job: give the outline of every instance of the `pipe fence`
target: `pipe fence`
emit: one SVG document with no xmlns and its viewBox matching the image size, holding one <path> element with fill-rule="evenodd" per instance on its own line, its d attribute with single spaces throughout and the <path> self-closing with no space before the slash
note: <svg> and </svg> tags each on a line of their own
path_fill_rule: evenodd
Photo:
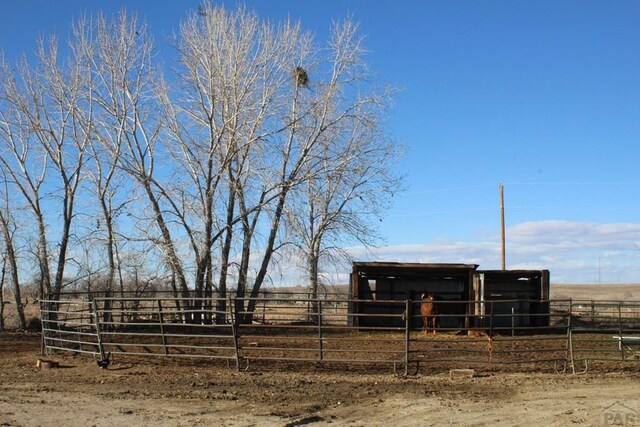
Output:
<svg viewBox="0 0 640 427">
<path fill-rule="evenodd" d="M 591 362 L 599 362 L 624 364 L 640 361 L 640 302 L 634 301 L 612 301 L 574 300 L 571 305 L 570 349 L 571 369 L 576 374 L 576 369 L 582 369 L 582 373 L 587 372 Z"/>
<path fill-rule="evenodd" d="M 299 363 L 390 365 L 396 373 L 402 367 L 405 375 L 425 369 L 465 367 L 499 370 L 518 369 L 522 370 L 551 369 L 557 371 L 586 372 L 590 362 L 625 364 L 640 360 L 640 302 L 549 300 L 436 301 L 430 313 L 422 312 L 421 300 L 366 300 L 346 298 L 336 294 L 316 299 L 303 295 L 273 294 L 254 298 L 178 298 L 171 296 L 139 297 L 96 297 L 84 299 L 41 300 L 41 315 L 45 351 L 66 351 L 92 354 L 97 359 L 106 359 L 111 354 L 212 359 L 224 361 L 237 369 Z"/>
<path fill-rule="evenodd" d="M 302 300 L 292 301 L 288 299 L 259 298 L 240 300 L 238 306 L 247 306 L 252 303 L 259 307 L 258 314 L 263 313 L 260 321 L 240 323 L 238 329 L 241 357 L 248 365 L 252 361 L 268 361 L 346 363 L 391 364 L 395 366 L 405 363 L 406 344 L 403 333 L 404 327 L 394 326 L 390 321 L 377 326 L 353 326 L 355 319 L 372 316 L 378 319 L 392 320 L 397 315 L 384 313 L 363 314 L 350 312 L 348 308 L 353 301 L 345 299 L 325 300 Z M 381 303 L 391 306 L 404 307 L 405 302 L 388 300 Z M 246 311 L 237 311 L 238 316 L 252 315 Z"/>
<path fill-rule="evenodd" d="M 511 366 L 537 365 L 540 369 L 544 364 L 550 369 L 565 371 L 569 352 L 568 332 L 569 324 L 568 301 L 494 300 L 496 301 L 463 301 L 465 305 L 476 307 L 472 313 L 463 313 L 452 309 L 462 304 L 458 301 L 442 302 L 437 303 L 436 330 L 423 327 L 424 337 L 411 335 L 406 367 L 414 362 L 418 373 L 420 366 L 436 364 L 454 367 L 476 367 L 505 369 Z M 421 301 L 410 302 L 414 319 L 423 322 L 424 318 L 420 312 Z M 516 307 L 535 305 L 546 308 L 519 312 Z"/>
<path fill-rule="evenodd" d="M 79 353 L 100 354 L 100 335 L 96 327 L 93 302 L 72 300 L 66 301 L 40 300 L 43 343 L 45 349 L 71 351 Z"/>
</svg>

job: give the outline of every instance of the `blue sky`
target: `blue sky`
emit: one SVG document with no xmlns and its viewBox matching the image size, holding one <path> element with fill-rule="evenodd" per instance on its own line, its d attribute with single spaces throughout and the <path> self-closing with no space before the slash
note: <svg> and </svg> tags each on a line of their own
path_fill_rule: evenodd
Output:
<svg viewBox="0 0 640 427">
<path fill-rule="evenodd" d="M 640 12 L 639 1 L 344 1 L 263 0 L 243 2 L 269 20 L 298 19 L 322 41 L 332 22 L 350 15 L 360 23 L 370 53 L 367 59 L 381 80 L 401 88 L 388 119 L 388 129 L 406 148 L 406 157 L 400 164 L 407 177 L 407 192 L 396 197 L 394 206 L 381 225 L 387 244 L 371 255 L 355 248 L 356 257 L 403 261 L 446 262 L 476 262 L 484 268 L 500 268 L 498 183 L 505 184 L 508 268 L 550 268 L 552 280 L 560 282 L 640 282 Z M 56 31 L 64 36 L 72 19 L 83 12 L 115 12 L 124 6 L 146 17 L 162 54 L 169 50 L 166 41 L 188 10 L 197 8 L 198 1 L 156 1 L 3 0 L 0 15 L 0 45 L 9 59 L 33 50 L 35 36 Z"/>
</svg>

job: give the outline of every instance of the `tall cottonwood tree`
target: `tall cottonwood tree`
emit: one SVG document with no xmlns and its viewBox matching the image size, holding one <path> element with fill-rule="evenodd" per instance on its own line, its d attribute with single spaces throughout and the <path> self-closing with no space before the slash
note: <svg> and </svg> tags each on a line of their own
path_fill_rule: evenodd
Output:
<svg viewBox="0 0 640 427">
<path fill-rule="evenodd" d="M 379 223 L 395 192 L 400 191 L 402 177 L 395 172 L 395 166 L 400 154 L 398 147 L 380 133 L 375 112 L 363 123 L 353 123 L 343 130 L 344 134 L 337 134 L 322 143 L 325 160 L 317 166 L 323 169 L 309 179 L 293 193 L 294 201 L 288 206 L 286 226 L 289 237 L 296 250 L 296 256 L 302 260 L 308 274 L 308 287 L 312 298 L 317 299 L 321 276 L 320 263 L 322 259 L 340 265 L 339 258 L 349 259 L 349 255 L 343 248 L 357 244 L 370 247 L 381 241 L 381 237 L 377 231 Z"/>
<path fill-rule="evenodd" d="M 360 43 L 355 25 L 350 20 L 335 26 L 327 48 L 316 45 L 310 35 L 302 31 L 299 24 L 286 22 L 276 26 L 243 9 L 230 12 L 206 3 L 183 23 L 176 43 L 183 68 L 178 75 L 180 96 L 168 94 L 165 98 L 175 144 L 174 156 L 197 189 L 196 207 L 204 214 L 200 216 L 202 241 L 196 242 L 191 238 L 197 265 L 196 290 L 210 269 L 211 252 L 219 247 L 219 292 L 224 297 L 229 278 L 234 242 L 238 245 L 236 292 L 240 298 L 247 292 L 251 298 L 256 298 L 266 278 L 274 255 L 286 242 L 279 239 L 290 193 L 316 175 L 326 173 L 338 165 L 327 162 L 321 144 L 354 123 L 366 123 L 371 106 L 379 105 L 389 94 L 385 91 L 377 92 L 365 86 L 367 75 L 363 72 Z M 173 211 L 187 229 L 184 204 Z M 253 281 L 248 281 L 251 259 L 258 259 Z M 254 309 L 251 299 L 245 308 L 249 313 Z M 220 245 L 213 245 L 217 238 L 223 239 Z M 215 201 L 220 202 L 216 217 Z M 212 228 L 217 217 L 217 231 Z"/>
<path fill-rule="evenodd" d="M 15 240 L 16 225 L 9 202 L 9 183 L 7 175 L 3 170 L 0 191 L 0 234 L 3 244 L 3 253 L 2 280 L 0 284 L 0 293 L 4 293 L 4 285 L 5 277 L 8 275 L 14 297 L 18 327 L 25 330 L 27 326 L 24 308 L 22 302 L 21 290 L 19 276 L 17 252 Z M 4 305 L 3 297 L 0 303 Z M 3 314 L 4 313 L 0 313 L 0 318 Z"/>
<path fill-rule="evenodd" d="M 0 84 L 0 141 L 2 145 L 0 158 L 6 183 L 10 183 L 10 190 L 14 195 L 11 208 L 15 208 L 19 194 L 33 215 L 37 237 L 36 254 L 39 276 L 39 296 L 51 295 L 51 279 L 49 267 L 49 252 L 45 216 L 43 207 L 45 191 L 43 189 L 47 176 L 49 159 L 42 147 L 33 143 L 31 130 L 28 121 L 25 117 L 24 110 L 29 108 L 28 102 L 21 97 L 21 85 L 18 79 L 19 74 L 18 70 L 23 70 L 25 74 L 31 72 L 24 59 L 14 70 L 7 61 L 3 59 L 1 66 L 3 78 Z"/>
<path fill-rule="evenodd" d="M 106 248 L 107 264 L 105 294 L 111 297 L 116 289 L 116 280 L 119 284 L 120 297 L 124 297 L 124 293 L 121 267 L 118 257 L 118 239 L 115 222 L 116 218 L 125 207 L 127 202 L 118 203 L 117 199 L 116 188 L 122 184 L 121 177 L 117 175 L 117 152 L 110 156 L 97 140 L 92 140 L 89 147 L 90 149 L 92 169 L 88 174 L 88 180 L 90 187 L 90 191 L 98 201 L 100 208 L 100 215 L 96 222 L 96 230 L 101 233 L 104 229 L 104 244 Z M 105 312 L 110 309 L 110 302 L 106 301 Z"/>
<path fill-rule="evenodd" d="M 115 61 L 103 58 L 110 48 L 109 43 L 113 35 L 117 33 L 118 21 L 109 22 L 104 16 L 99 16 L 93 20 L 81 19 L 72 27 L 76 48 L 88 59 L 90 76 L 89 92 L 94 102 L 93 114 L 95 123 L 91 130 L 92 136 L 88 145 L 89 165 L 86 180 L 86 187 L 88 191 L 98 203 L 100 209 L 95 221 L 95 231 L 101 236 L 106 252 L 106 263 L 105 292 L 107 296 L 113 296 L 117 288 L 121 297 L 124 297 L 124 282 L 119 253 L 119 239 L 115 219 L 123 213 L 129 200 L 124 194 L 130 186 L 126 181 L 126 177 L 118 168 L 123 135 L 120 121 L 114 120 L 114 108 L 116 92 L 113 88 L 116 81 L 104 81 L 110 75 L 104 69 L 115 65 Z M 104 308 L 106 317 L 110 316 L 111 302 L 106 299 Z M 89 37 L 95 33 L 96 37 Z M 122 24 L 122 15 L 119 23 Z"/>
<path fill-rule="evenodd" d="M 242 299 L 247 292 L 250 299 L 236 308 L 251 313 L 257 296 L 267 276 L 274 255 L 286 242 L 280 239 L 283 222 L 292 191 L 320 175 L 332 173 L 345 159 L 339 156 L 327 157 L 323 146 L 355 126 L 378 129 L 376 117 L 389 95 L 387 88 L 379 91 L 366 84 L 369 77 L 362 59 L 361 39 L 357 36 L 357 27 L 350 20 L 334 26 L 328 46 L 317 46 L 310 35 L 302 31 L 298 23 L 286 22 L 276 26 L 241 8 L 233 12 L 206 3 L 182 23 L 176 46 L 180 55 L 182 68 L 177 76 L 179 96 L 168 91 L 164 99 L 168 115 L 169 133 L 173 138 L 173 158 L 191 182 L 193 198 L 183 197 L 188 187 L 180 186 L 180 200 L 192 203 L 191 210 L 199 225 L 195 228 L 187 221 L 189 209 L 184 203 L 174 207 L 173 214 L 185 228 L 195 255 L 197 291 L 203 287 L 213 268 L 213 253 L 218 247 L 219 270 L 218 291 L 223 298 L 231 275 L 230 266 L 236 264 L 236 295 Z M 253 259 L 258 261 L 251 282 L 249 270 Z M 380 134 L 370 131 L 368 136 L 378 139 Z M 235 247 L 236 260 L 231 259 Z"/>
<path fill-rule="evenodd" d="M 0 99 L 3 106 L 0 125 L 4 145 L 2 163 L 32 210 L 38 225 L 38 254 L 42 287 L 49 297 L 57 298 L 62 289 L 77 193 L 83 176 L 82 171 L 85 161 L 85 153 L 92 127 L 92 100 L 88 93 L 90 75 L 86 59 L 80 52 L 72 48 L 68 57 L 64 58 L 59 57 L 57 39 L 53 37 L 47 41 L 41 40 L 38 45 L 36 66 L 32 66 L 24 59 L 11 69 L 5 61 L 2 67 L 3 78 L 0 90 Z M 45 176 L 47 187 L 47 193 L 61 203 L 57 205 L 62 222 L 56 247 L 57 257 L 55 273 L 52 281 L 49 269 L 48 237 L 42 204 Z M 31 152 L 35 152 L 36 162 L 34 167 Z"/>
<path fill-rule="evenodd" d="M 225 297 L 234 242 L 241 241 L 243 256 L 239 271 L 247 271 L 250 253 L 248 247 L 252 242 L 251 225 L 264 207 L 280 196 L 280 182 L 259 181 L 259 174 L 268 160 L 267 141 L 291 127 L 290 118 L 281 116 L 291 92 L 291 71 L 300 52 L 304 52 L 308 37 L 301 33 L 299 25 L 287 24 L 278 27 L 262 21 L 254 14 L 243 9 L 233 12 L 206 4 L 183 22 L 176 44 L 183 68 L 177 76 L 179 94 L 167 92 L 165 99 L 170 133 L 174 140 L 172 155 L 193 188 L 190 213 L 196 218 L 194 229 L 188 222 L 184 203 L 173 212 L 187 231 L 195 257 L 196 270 L 195 291 L 205 288 L 213 274 L 212 253 L 219 248 L 218 296 Z M 241 278 L 236 288 L 242 296 L 245 281 Z M 239 222 L 244 230 L 239 237 L 234 230 Z M 217 309 L 225 309 L 221 303 Z"/>
<path fill-rule="evenodd" d="M 270 23 L 243 8 L 229 10 L 206 3 L 183 21 L 173 43 L 178 55 L 167 57 L 173 72 L 163 76 L 163 68 L 154 61 L 154 43 L 145 24 L 124 11 L 116 17 L 82 18 L 74 25 L 70 42 L 70 61 L 60 61 L 53 44 L 40 46 L 39 65 L 35 69 L 24 61 L 15 73 L 6 63 L 3 69 L 9 75 L 0 89 L 0 135 L 3 147 L 2 163 L 34 217 L 39 238 L 38 255 L 44 288 L 49 289 L 50 232 L 42 206 L 54 177 L 62 184 L 56 187 L 63 204 L 59 215 L 64 221 L 54 288 L 58 293 L 78 189 L 83 189 L 98 201 L 107 251 L 107 286 L 111 290 L 119 264 L 118 240 L 151 242 L 156 250 L 145 259 L 161 256 L 181 297 L 220 296 L 218 311 L 226 311 L 224 300 L 232 288 L 240 298 L 236 309 L 250 314 L 239 320 L 249 321 L 258 295 L 272 268 L 275 254 L 294 242 L 317 261 L 330 242 L 368 240 L 371 231 L 369 201 L 380 202 L 396 183 L 387 169 L 395 152 L 378 125 L 391 91 L 371 85 L 356 24 L 349 20 L 335 25 L 326 44 L 319 43 L 296 22 Z M 116 233 L 115 217 L 125 209 L 140 233 L 133 235 L 131 223 Z M 314 223 L 310 227 L 295 219 L 300 214 Z M 92 168 L 82 169 L 89 160 Z"/>
<path fill-rule="evenodd" d="M 153 41 L 145 24 L 140 22 L 135 15 L 130 15 L 123 11 L 113 20 L 100 15 L 94 20 L 81 20 L 77 25 L 78 43 L 85 54 L 91 61 L 91 72 L 93 76 L 93 91 L 97 116 L 101 118 L 94 128 L 95 136 L 120 169 L 129 176 L 145 196 L 150 210 L 150 219 L 159 233 L 159 237 L 151 233 L 147 236 L 157 246 L 176 277 L 181 295 L 185 298 L 189 296 L 188 279 L 176 246 L 176 242 L 162 205 L 166 192 L 163 182 L 162 160 L 156 158 L 164 155 L 160 140 L 165 128 L 159 109 L 158 89 L 161 85 L 161 79 L 152 60 L 153 54 Z"/>
<path fill-rule="evenodd" d="M 317 64 L 305 78 L 305 86 L 300 85 L 300 80 L 295 75 L 293 102 L 288 114 L 293 125 L 288 129 L 280 164 L 280 173 L 274 175 L 278 177 L 281 190 L 275 206 L 271 212 L 271 221 L 264 256 L 253 285 L 251 296 L 255 298 L 265 278 L 282 224 L 284 213 L 303 210 L 305 215 L 309 218 L 309 210 L 298 204 L 304 200 L 294 195 L 305 189 L 312 189 L 321 181 L 339 181 L 346 171 L 355 170 L 359 167 L 373 167 L 366 164 L 367 160 L 384 160 L 383 156 L 367 156 L 365 151 L 358 153 L 364 147 L 363 142 L 369 140 L 369 151 L 376 146 L 383 151 L 391 151 L 378 125 L 380 117 L 392 91 L 388 88 L 375 88 L 368 83 L 371 77 L 363 60 L 364 53 L 356 24 L 348 20 L 333 26 L 327 49 L 315 49 L 314 55 Z M 381 197 L 389 191 L 395 184 L 390 182 L 388 186 L 378 186 Z M 314 249 L 321 240 L 326 230 L 316 234 L 316 241 L 308 247 Z M 366 214 L 363 210 L 359 219 L 353 219 L 353 224 L 366 222 Z M 252 312 L 255 306 L 255 299 L 251 299 L 247 311 Z M 369 174 L 361 173 L 361 187 Z M 279 247 L 291 241 L 280 239 Z M 358 185 L 354 184 L 353 194 L 358 193 Z M 363 241 L 367 240 L 366 233 L 359 237 Z M 345 197 L 350 201 L 353 197 L 346 192 Z M 325 200 L 330 200 L 332 196 L 325 193 Z M 338 221 L 334 220 L 335 229 L 337 235 Z M 346 223 L 346 213 L 341 218 Z M 363 197 L 365 192 L 361 192 L 358 197 Z M 360 231 L 371 231 L 362 227 Z M 308 254 L 315 256 L 312 249 Z M 351 210 L 354 217 L 357 211 Z M 350 231 L 345 227 L 344 232 Z"/>
</svg>

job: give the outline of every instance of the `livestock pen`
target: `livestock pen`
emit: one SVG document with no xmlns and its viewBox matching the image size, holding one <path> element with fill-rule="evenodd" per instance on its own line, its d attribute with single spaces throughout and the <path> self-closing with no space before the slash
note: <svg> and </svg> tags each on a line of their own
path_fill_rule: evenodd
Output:
<svg viewBox="0 0 640 427">
<path fill-rule="evenodd" d="M 547 313 L 494 311 L 493 301 L 463 301 L 469 306 L 484 305 L 478 313 L 464 314 L 464 322 L 446 322 L 454 315 L 444 305 L 458 302 L 439 302 L 436 314 L 436 333 L 425 336 L 421 328 L 420 299 L 392 300 L 355 300 L 342 294 L 331 294 L 317 300 L 299 294 L 272 293 L 252 300 L 255 311 L 246 313 L 248 298 L 179 298 L 166 296 L 65 298 L 41 301 L 43 347 L 46 352 L 63 351 L 91 354 L 98 360 L 116 356 L 172 357 L 217 360 L 237 370 L 270 369 L 304 369 L 304 365 L 352 369 L 357 366 L 373 369 L 389 369 L 405 375 L 461 367 L 492 371 L 517 371 L 580 372 L 601 363 L 638 367 L 638 348 L 635 337 L 640 336 L 640 302 L 613 302 L 558 300 L 541 301 L 550 308 Z M 390 304 L 394 308 L 388 313 L 355 313 L 348 308 L 357 305 L 374 304 Z M 364 315 L 391 319 L 393 324 L 359 325 L 354 319 Z M 518 322 L 520 316 L 545 318 L 545 322 Z M 535 306 L 526 300 L 508 300 L 522 307 Z"/>
</svg>

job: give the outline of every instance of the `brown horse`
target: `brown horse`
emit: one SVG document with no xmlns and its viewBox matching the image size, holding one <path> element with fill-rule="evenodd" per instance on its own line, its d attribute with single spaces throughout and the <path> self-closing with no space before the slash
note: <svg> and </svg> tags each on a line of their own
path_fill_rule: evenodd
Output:
<svg viewBox="0 0 640 427">
<path fill-rule="evenodd" d="M 424 326 L 424 333 L 427 337 L 430 323 L 432 326 L 434 335 L 436 334 L 437 318 L 438 311 L 435 302 L 435 295 L 431 292 L 427 293 L 422 293 L 422 301 L 420 309 L 421 314 L 423 318 Z"/>
</svg>

